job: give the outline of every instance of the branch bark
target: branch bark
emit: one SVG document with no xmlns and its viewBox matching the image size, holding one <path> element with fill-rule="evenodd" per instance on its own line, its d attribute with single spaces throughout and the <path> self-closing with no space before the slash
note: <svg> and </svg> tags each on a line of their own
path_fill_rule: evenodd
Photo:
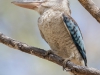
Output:
<svg viewBox="0 0 100 75">
<path fill-rule="evenodd" d="M 0 34 L 0 43 L 2 43 L 10 47 L 24 52 L 30 54 L 35 55 L 41 58 L 48 60 L 57 64 L 61 66 L 63 66 L 63 60 L 65 60 L 60 57 L 54 54 L 49 54 L 51 55 L 45 56 L 45 55 L 47 51 L 46 51 L 42 49 L 31 46 L 29 46 L 26 44 L 13 39 L 1 33 Z M 100 75 L 100 71 L 96 69 L 92 68 L 90 68 L 82 66 L 78 66 L 69 61 L 68 61 L 66 65 L 67 68 L 71 69 L 71 72 L 75 74 L 82 75 Z"/>
<path fill-rule="evenodd" d="M 100 8 L 95 5 L 95 3 L 91 0 L 78 0 L 81 4 L 93 17 L 100 23 Z"/>
</svg>

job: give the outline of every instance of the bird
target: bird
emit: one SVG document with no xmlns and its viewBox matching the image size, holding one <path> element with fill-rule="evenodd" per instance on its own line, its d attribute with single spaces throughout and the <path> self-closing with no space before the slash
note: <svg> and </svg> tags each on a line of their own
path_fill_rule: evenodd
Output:
<svg viewBox="0 0 100 75">
<path fill-rule="evenodd" d="M 70 61 L 77 65 L 83 66 L 87 66 L 87 59 L 86 54 L 85 47 L 82 34 L 78 25 L 75 21 L 71 16 L 71 12 L 69 2 L 68 0 L 34 0 L 32 1 L 15 1 L 11 2 L 18 6 L 30 9 L 37 11 L 40 15 L 40 17 L 38 19 L 38 25 L 40 32 L 40 33 L 42 37 L 47 43 L 50 47 L 52 52 L 57 55 L 63 58 L 64 59 L 64 63 L 67 63 L 65 62 Z"/>
</svg>

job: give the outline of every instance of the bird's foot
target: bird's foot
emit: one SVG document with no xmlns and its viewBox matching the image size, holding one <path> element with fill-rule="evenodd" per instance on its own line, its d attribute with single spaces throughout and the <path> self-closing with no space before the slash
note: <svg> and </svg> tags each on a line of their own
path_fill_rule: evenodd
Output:
<svg viewBox="0 0 100 75">
<path fill-rule="evenodd" d="M 48 50 L 45 54 L 44 57 L 45 59 L 45 57 L 51 55 L 49 54 L 53 54 L 53 51 L 52 50 Z"/>
<path fill-rule="evenodd" d="M 70 69 L 66 69 L 66 64 L 69 60 L 70 62 L 70 58 L 66 58 L 68 59 L 64 59 L 63 64 L 63 70 L 70 71 L 72 70 Z"/>
</svg>

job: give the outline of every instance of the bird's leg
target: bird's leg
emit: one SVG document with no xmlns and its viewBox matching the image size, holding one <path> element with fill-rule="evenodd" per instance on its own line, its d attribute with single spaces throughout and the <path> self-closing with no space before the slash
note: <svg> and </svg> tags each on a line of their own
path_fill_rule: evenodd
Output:
<svg viewBox="0 0 100 75">
<path fill-rule="evenodd" d="M 72 56 L 68 57 L 70 58 L 65 58 L 63 62 L 63 70 L 70 71 L 72 70 L 70 69 L 66 69 L 66 63 L 72 59 Z"/>
<path fill-rule="evenodd" d="M 44 57 L 45 59 L 45 57 L 51 55 L 49 54 L 54 54 L 52 50 L 48 50 L 45 54 Z"/>
</svg>

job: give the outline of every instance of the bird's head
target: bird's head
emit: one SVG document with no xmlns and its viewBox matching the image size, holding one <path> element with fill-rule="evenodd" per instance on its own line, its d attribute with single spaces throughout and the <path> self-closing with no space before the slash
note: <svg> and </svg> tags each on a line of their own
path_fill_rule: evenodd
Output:
<svg viewBox="0 0 100 75">
<path fill-rule="evenodd" d="M 28 0 L 30 1 L 26 0 L 28 1 L 24 0 L 22 1 L 13 1 L 12 3 L 18 6 L 26 8 L 35 10 L 36 11 L 41 14 L 43 14 L 46 10 L 53 9 L 53 10 L 66 11 L 70 16 L 70 11 L 69 4 L 68 0 L 30 0 L 32 1 Z"/>
</svg>

